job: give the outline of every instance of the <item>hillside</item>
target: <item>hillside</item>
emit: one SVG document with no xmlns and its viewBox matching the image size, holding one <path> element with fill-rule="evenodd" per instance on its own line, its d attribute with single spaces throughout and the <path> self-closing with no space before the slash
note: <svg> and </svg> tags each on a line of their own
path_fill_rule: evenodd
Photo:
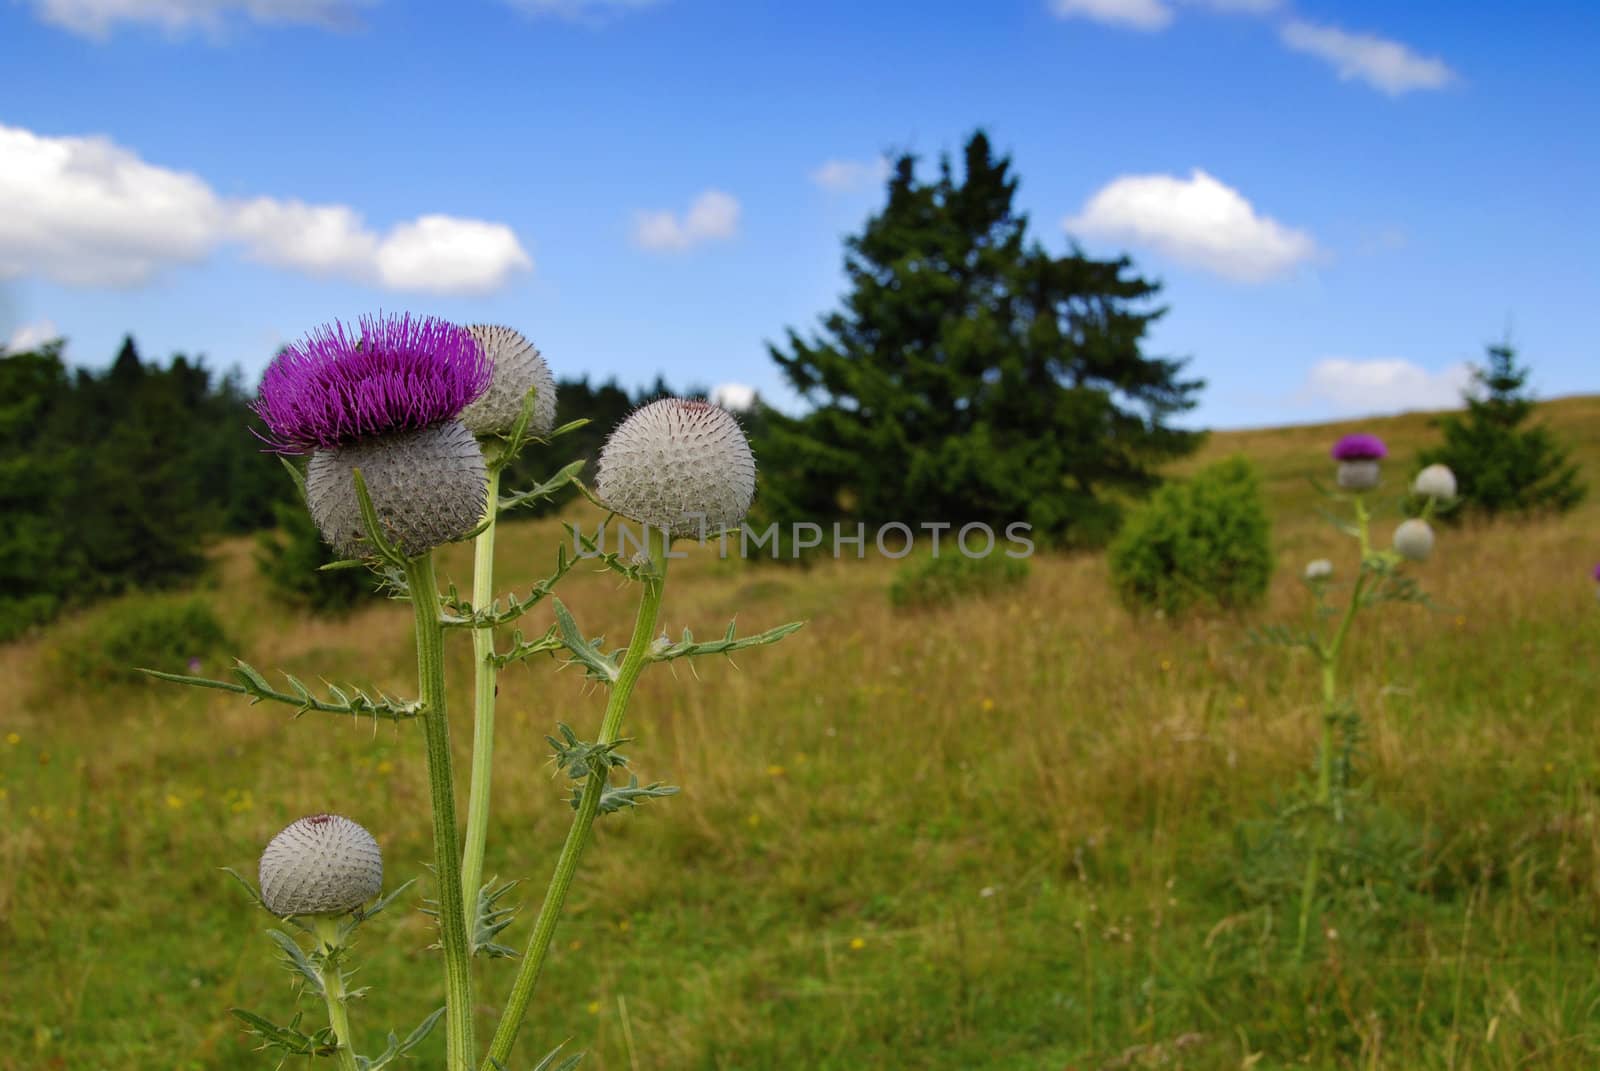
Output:
<svg viewBox="0 0 1600 1071">
<path fill-rule="evenodd" d="M 1399 468 L 1432 436 L 1425 413 L 1347 424 L 1217 433 L 1177 474 L 1238 451 L 1263 467 L 1280 561 L 1268 607 L 1247 616 L 1169 624 L 1133 619 L 1112 602 L 1100 555 L 1040 556 L 1023 589 L 939 612 L 893 613 L 886 598 L 894 562 L 826 562 L 802 572 L 718 559 L 702 550 L 674 566 L 662 617 L 669 632 L 754 631 L 802 617 L 809 625 L 779 646 L 643 678 L 627 728 L 639 775 L 682 785 L 682 795 L 600 822 L 519 1052 L 524 1068 L 563 1037 L 590 1051 L 584 1070 L 809 1068 L 1591 1068 L 1600 1063 L 1600 978 L 1593 966 L 1600 921 L 1600 608 L 1587 573 L 1600 558 L 1600 395 L 1551 401 L 1540 412 L 1578 450 L 1592 500 L 1566 518 L 1447 531 L 1419 576 L 1436 607 L 1384 606 L 1352 638 L 1353 694 L 1363 716 L 1361 843 L 1306 963 L 1290 962 L 1296 849 L 1273 820 L 1309 763 L 1317 733 L 1315 666 L 1246 642 L 1248 626 L 1302 617 L 1301 564 L 1322 555 L 1349 567 L 1348 545 L 1310 511 L 1332 439 L 1357 427 L 1383 435 Z M 293 996 L 256 914 L 218 867 L 252 874 L 265 841 L 299 815 L 329 810 L 362 820 L 382 841 L 390 884 L 424 874 L 431 853 L 420 735 L 406 728 L 332 722 L 161 685 L 74 680 L 70 649 L 96 642 L 102 607 L 0 655 L 0 1071 L 272 1067 L 246 1046 L 226 1009 L 238 1005 L 288 1019 Z M 203 589 L 242 658 L 263 669 L 414 692 L 409 609 L 379 600 L 338 622 L 284 612 L 259 587 L 247 540 L 218 546 L 214 579 Z M 570 816 L 543 739 L 559 719 L 592 730 L 602 703 L 575 672 L 536 662 L 502 677 L 490 873 L 525 879 L 521 901 L 537 901 Z M 364 933 L 355 1031 L 370 1051 L 389 1028 L 403 1033 L 439 1003 L 430 918 L 398 910 Z M 630 593 L 579 569 L 559 590 L 587 631 L 621 642 L 631 619 Z M 560 528 L 545 520 L 501 529 L 499 586 L 525 588 L 552 567 Z M 457 636 L 448 651 L 458 745 L 468 739 L 469 647 Z M 484 1023 L 492 1020 L 513 969 L 497 961 L 478 968 Z M 470 553 L 446 552 L 439 575 L 469 587 Z M 436 1035 L 417 1067 L 435 1066 L 443 1042 Z"/>
</svg>

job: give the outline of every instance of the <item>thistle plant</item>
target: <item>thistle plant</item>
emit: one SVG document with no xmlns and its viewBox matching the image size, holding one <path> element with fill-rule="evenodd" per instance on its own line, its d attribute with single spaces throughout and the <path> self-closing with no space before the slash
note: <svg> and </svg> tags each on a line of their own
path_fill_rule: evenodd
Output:
<svg viewBox="0 0 1600 1071">
<path fill-rule="evenodd" d="M 287 1054 L 333 1057 L 348 1071 L 373 1071 L 413 1051 L 442 1017 L 448 1071 L 503 1071 L 533 995 L 594 823 L 601 816 L 677 793 L 676 787 L 627 776 L 621 727 L 640 676 L 651 663 L 733 652 L 774 642 L 800 626 L 792 623 L 752 636 L 696 642 L 687 628 L 677 643 L 657 636 L 672 542 L 739 525 L 754 496 L 755 459 L 735 418 L 709 403 L 666 398 L 634 412 L 610 437 L 599 460 L 598 497 L 577 481 L 581 463 L 570 464 L 530 489 L 502 496 L 500 474 L 529 445 L 547 446 L 583 421 L 556 429 L 554 380 L 538 349 L 509 327 L 461 328 L 435 319 L 398 316 L 320 327 L 279 355 L 265 373 L 256 409 L 266 426 L 268 447 L 285 455 L 308 455 L 304 470 L 286 462 L 322 535 L 346 559 L 331 567 L 370 567 L 412 608 L 419 695 L 409 699 L 374 689 L 329 684 L 321 694 L 291 675 L 276 686 L 254 667 L 236 660 L 231 681 L 149 671 L 162 680 L 228 692 L 310 713 L 421 723 L 432 814 L 435 896 L 424 910 L 438 920 L 444 1006 L 376 1056 L 359 1056 L 347 1006 L 363 992 L 347 987 L 353 933 L 409 888 L 409 882 L 379 899 L 383 862 L 376 838 L 351 820 L 321 813 L 294 823 L 275 837 L 261 856 L 258 887 L 238 878 L 255 902 L 291 928 L 271 931 L 284 963 L 327 1008 L 328 1027 L 311 1032 L 239 1009 L 234 1012 L 263 1046 Z M 473 956 L 514 958 L 518 953 L 500 940 L 516 922 L 507 895 L 518 883 L 482 879 L 489 829 L 497 674 L 543 654 L 577 667 L 609 693 L 596 737 L 588 741 L 562 720 L 549 738 L 557 771 L 571 781 L 572 820 L 486 1054 L 475 1041 Z M 524 594 L 494 595 L 494 540 L 500 513 L 550 497 L 570 482 L 613 515 L 644 524 L 636 554 L 609 553 L 571 524 L 566 527 L 579 552 L 558 547 L 553 570 Z M 581 560 L 641 587 L 633 634 L 621 652 L 589 637 L 552 590 Z M 475 691 L 471 778 L 465 840 L 457 823 L 444 669 L 445 636 L 456 629 L 471 632 Z M 465 538 L 476 541 L 471 600 L 437 584 L 433 549 Z M 549 598 L 555 623 L 531 639 L 515 624 Z M 560 1044 L 536 1065 L 543 1071 L 570 1071 L 581 1053 L 557 1063 Z M 512 627 L 509 646 L 498 645 L 500 627 Z M 308 951 L 292 929 L 313 938 Z"/>
<path fill-rule="evenodd" d="M 1380 438 L 1367 434 L 1346 435 L 1333 446 L 1338 491 L 1324 493 L 1349 516 L 1329 515 L 1336 527 L 1356 542 L 1358 558 L 1347 592 L 1339 592 L 1332 561 L 1317 558 L 1306 565 L 1302 576 L 1310 597 L 1305 625 L 1299 629 L 1276 626 L 1255 633 L 1260 641 L 1309 651 L 1318 662 L 1321 682 L 1320 703 L 1321 727 L 1310 810 L 1314 818 L 1301 885 L 1295 952 L 1296 960 L 1303 956 L 1318 893 L 1324 859 L 1331 847 L 1330 830 L 1348 821 L 1346 793 L 1352 778 L 1351 752 L 1359 733 L 1359 713 L 1340 686 L 1341 660 L 1354 623 L 1360 611 L 1390 602 L 1426 603 L 1428 599 L 1405 569 L 1408 564 L 1424 561 L 1431 555 L 1435 539 L 1429 520 L 1438 511 L 1455 505 L 1455 476 L 1443 465 L 1428 466 L 1414 480 L 1410 492 L 1424 501 L 1420 515 L 1400 522 L 1392 535 L 1392 548 L 1379 548 L 1373 538 L 1372 494 L 1381 486 L 1381 463 L 1388 453 Z"/>
</svg>

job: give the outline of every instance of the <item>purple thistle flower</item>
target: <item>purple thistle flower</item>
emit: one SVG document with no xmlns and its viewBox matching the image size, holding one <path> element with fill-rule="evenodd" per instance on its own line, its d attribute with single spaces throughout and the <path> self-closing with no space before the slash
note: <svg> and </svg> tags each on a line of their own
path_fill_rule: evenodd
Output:
<svg viewBox="0 0 1600 1071">
<path fill-rule="evenodd" d="M 1594 579 L 1597 583 L 1600 583 L 1600 564 L 1597 564 L 1594 569 L 1592 574 Z"/>
<path fill-rule="evenodd" d="M 1344 436 L 1333 447 L 1331 453 L 1333 458 L 1339 461 L 1378 460 L 1387 456 L 1387 448 L 1381 439 L 1374 435 L 1365 433 L 1357 433 Z"/>
<path fill-rule="evenodd" d="M 424 428 L 454 417 L 488 388 L 493 367 L 468 331 L 435 317 L 363 316 L 358 335 L 340 321 L 320 327 L 278 354 L 265 372 L 254 410 L 268 427 L 267 443 L 278 453 L 298 453 L 344 446 L 378 435 Z"/>
</svg>

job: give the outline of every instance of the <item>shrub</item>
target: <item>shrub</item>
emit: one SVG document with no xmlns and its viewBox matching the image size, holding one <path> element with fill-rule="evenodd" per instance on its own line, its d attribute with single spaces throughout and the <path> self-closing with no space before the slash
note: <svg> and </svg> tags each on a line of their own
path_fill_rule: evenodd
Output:
<svg viewBox="0 0 1600 1071">
<path fill-rule="evenodd" d="M 1258 475 L 1246 458 L 1234 457 L 1208 467 L 1191 479 L 1167 484 L 1131 516 L 1109 550 L 1111 580 L 1120 599 L 1127 608 L 1177 614 L 1196 607 L 1232 609 L 1258 604 L 1266 593 L 1273 566 L 1269 522 Z"/>
<path fill-rule="evenodd" d="M 229 647 L 231 642 L 207 601 L 197 596 L 133 595 L 109 605 L 63 639 L 58 649 L 60 662 L 72 676 L 110 682 L 140 679 L 140 667 L 173 672 L 189 672 L 192 659 L 204 661 Z"/>
<path fill-rule="evenodd" d="M 956 553 L 912 559 L 900 566 L 889 590 L 890 603 L 897 608 L 931 607 L 948 604 L 962 598 L 987 596 L 1022 583 L 1030 573 L 1027 560 L 1000 554 L 972 557 Z"/>
<path fill-rule="evenodd" d="M 277 528 L 257 534 L 256 563 L 270 593 L 281 602 L 321 613 L 336 614 L 348 611 L 372 591 L 371 573 L 365 569 L 345 569 L 321 571 L 319 567 L 337 558 L 324 542 L 313 520 L 300 503 L 273 505 Z"/>
</svg>

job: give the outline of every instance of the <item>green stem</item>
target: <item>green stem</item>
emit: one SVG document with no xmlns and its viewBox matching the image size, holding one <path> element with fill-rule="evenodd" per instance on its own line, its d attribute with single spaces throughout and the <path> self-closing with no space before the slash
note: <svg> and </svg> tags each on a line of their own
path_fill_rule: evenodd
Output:
<svg viewBox="0 0 1600 1071">
<path fill-rule="evenodd" d="M 1363 497 L 1356 496 L 1356 511 L 1362 563 L 1342 617 L 1331 640 L 1317 651 L 1321 665 L 1322 721 L 1315 806 L 1318 824 L 1312 835 L 1310 850 L 1303 879 L 1295 954 L 1296 963 L 1301 960 L 1306 946 L 1319 876 L 1324 831 L 1321 823 L 1332 803 L 1332 777 L 1333 733 L 1337 715 L 1337 667 L 1342 648 L 1359 608 L 1366 577 L 1364 564 L 1370 550 L 1369 518 Z"/>
<path fill-rule="evenodd" d="M 357 1067 L 345 1001 L 347 995 L 344 989 L 342 973 L 336 961 L 336 955 L 340 950 L 338 921 L 332 918 L 318 917 L 314 921 L 314 930 L 323 958 L 320 973 L 330 1024 L 338 1044 L 337 1058 L 342 1071 L 357 1071 Z"/>
<path fill-rule="evenodd" d="M 462 871 L 462 891 L 468 926 L 476 928 L 478 890 L 481 886 L 489 816 L 493 758 L 494 726 L 497 685 L 497 669 L 492 659 L 494 651 L 494 631 L 491 626 L 473 630 L 475 704 L 471 776 Z M 494 556 L 500 475 L 499 465 L 490 464 L 487 493 L 488 509 L 487 527 L 476 537 L 472 605 L 475 611 L 488 611 L 493 601 Z"/>
<path fill-rule="evenodd" d="M 406 573 L 414 609 L 418 666 L 432 805 L 439 918 L 446 977 L 446 1024 L 447 1068 L 451 1071 L 469 1071 L 475 1059 L 473 1035 L 470 957 L 461 884 L 461 853 L 456 817 L 443 662 L 443 636 L 439 613 L 436 576 L 430 552 L 407 562 Z"/>
<path fill-rule="evenodd" d="M 496 1063 L 505 1064 L 520 1028 L 554 936 L 564 902 L 599 809 L 607 783 L 606 774 L 592 772 L 585 778 L 576 815 L 560 854 L 508 1001 L 491 1043 L 482 1071 L 494 1071 Z M 645 580 L 632 637 L 609 697 L 598 740 L 601 745 L 616 742 L 631 694 L 646 663 L 655 634 L 670 548 L 670 538 L 653 531 L 647 533 L 654 568 Z"/>
</svg>

